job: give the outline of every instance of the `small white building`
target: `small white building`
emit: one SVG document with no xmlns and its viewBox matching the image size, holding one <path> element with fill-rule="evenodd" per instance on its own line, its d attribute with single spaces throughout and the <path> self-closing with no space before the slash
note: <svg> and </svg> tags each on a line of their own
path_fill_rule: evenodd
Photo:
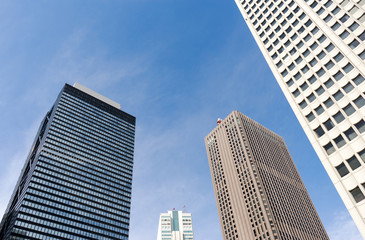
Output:
<svg viewBox="0 0 365 240">
<path fill-rule="evenodd" d="M 192 217 L 191 213 L 183 213 L 182 211 L 178 211 L 172 210 L 174 211 L 168 211 L 168 213 L 161 213 L 160 216 L 158 231 L 157 240 L 194 240 L 193 234 Z"/>
</svg>

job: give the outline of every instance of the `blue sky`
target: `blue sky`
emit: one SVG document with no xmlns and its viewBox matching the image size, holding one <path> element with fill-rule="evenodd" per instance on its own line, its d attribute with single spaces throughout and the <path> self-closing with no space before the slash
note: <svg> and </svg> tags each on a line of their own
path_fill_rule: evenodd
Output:
<svg viewBox="0 0 365 240">
<path fill-rule="evenodd" d="M 77 1 L 12 1 L 2 0 L 0 4 L 0 133 L 0 183 L 0 216 L 4 212 L 40 122 L 55 100 L 64 83 L 78 82 L 120 103 L 123 110 L 137 117 L 130 240 L 156 239 L 159 213 L 186 205 L 187 211 L 192 213 L 196 240 L 217 240 L 222 239 L 203 138 L 215 127 L 217 117 L 225 118 L 233 109 L 240 111 L 283 137 L 300 173 L 323 223 L 331 238 L 353 240 L 361 238 L 347 211 L 283 95 L 236 6 L 233 0 L 195 0 L 175 1 L 171 0 Z"/>
</svg>

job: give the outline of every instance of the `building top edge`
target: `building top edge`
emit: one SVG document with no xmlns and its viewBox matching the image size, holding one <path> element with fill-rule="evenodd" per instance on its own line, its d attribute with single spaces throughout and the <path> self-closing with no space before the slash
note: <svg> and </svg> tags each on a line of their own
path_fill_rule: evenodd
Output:
<svg viewBox="0 0 365 240">
<path fill-rule="evenodd" d="M 121 109 L 121 105 L 118 103 L 96 92 L 76 82 L 73 84 L 73 88 L 74 87 L 96 98 L 116 108 Z"/>
</svg>

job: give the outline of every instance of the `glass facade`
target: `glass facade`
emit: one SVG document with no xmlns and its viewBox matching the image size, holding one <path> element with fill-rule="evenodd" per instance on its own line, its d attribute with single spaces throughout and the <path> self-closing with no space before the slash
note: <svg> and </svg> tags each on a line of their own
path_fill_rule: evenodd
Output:
<svg viewBox="0 0 365 240">
<path fill-rule="evenodd" d="M 128 239 L 132 182 L 133 159 L 135 128 L 135 117 L 128 114 L 85 92 L 66 84 L 62 90 L 55 103 L 42 122 L 33 145 L 0 226 L 0 238 L 5 239 Z"/>
</svg>

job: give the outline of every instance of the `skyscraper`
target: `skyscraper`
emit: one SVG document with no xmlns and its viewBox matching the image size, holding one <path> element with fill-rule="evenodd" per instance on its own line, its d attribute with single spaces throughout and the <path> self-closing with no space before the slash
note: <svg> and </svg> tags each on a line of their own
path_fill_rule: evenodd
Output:
<svg viewBox="0 0 365 240">
<path fill-rule="evenodd" d="M 211 173 L 223 238 L 232 240 L 251 239 L 272 239 L 319 240 L 329 239 L 304 185 L 284 142 L 281 137 L 239 112 L 234 111 L 226 119 L 218 121 L 218 125 L 205 139 L 206 147 Z"/>
<path fill-rule="evenodd" d="M 365 73 L 365 0 L 245 0 L 241 1 L 235 0 L 237 5 L 289 103 L 321 161 L 329 176 L 363 236 L 365 239 L 365 124 L 364 118 L 365 110 L 364 79 Z"/>
<path fill-rule="evenodd" d="M 12 196 L 0 225 L 0 239 L 128 239 L 130 212 L 135 126 L 135 117 L 121 111 L 119 104 L 79 84 L 72 86 L 65 84 L 55 103 L 43 119 Z"/>
<path fill-rule="evenodd" d="M 193 240 L 194 238 L 193 234 L 192 217 L 191 213 L 187 213 L 180 211 L 172 210 L 174 211 L 168 211 L 168 213 L 161 213 L 160 215 L 158 231 L 157 240 Z"/>
</svg>

